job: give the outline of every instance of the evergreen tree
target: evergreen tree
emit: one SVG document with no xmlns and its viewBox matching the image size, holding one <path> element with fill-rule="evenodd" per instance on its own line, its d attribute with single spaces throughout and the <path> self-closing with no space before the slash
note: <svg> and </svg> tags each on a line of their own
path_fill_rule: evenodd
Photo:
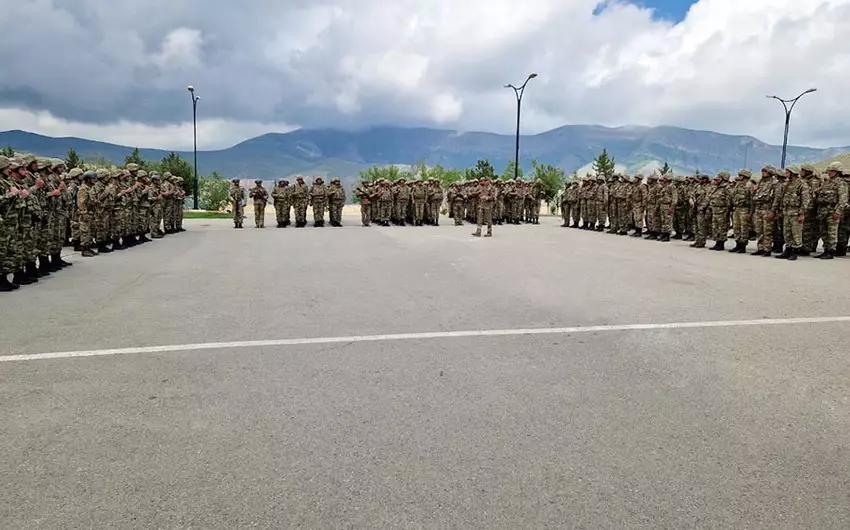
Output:
<svg viewBox="0 0 850 530">
<path fill-rule="evenodd" d="M 660 171 L 661 174 L 664 175 L 671 171 L 671 169 L 667 162 L 665 161 L 663 166 Z"/>
<path fill-rule="evenodd" d="M 593 160 L 593 167 L 597 175 L 602 175 L 608 177 L 613 176 L 615 165 L 614 157 L 612 157 L 607 153 L 607 149 L 603 149 L 601 153 Z"/>
<path fill-rule="evenodd" d="M 132 163 L 139 165 L 141 167 L 148 168 L 148 163 L 141 156 L 138 148 L 134 148 L 130 154 L 125 157 L 124 164 L 126 165 Z"/>
<path fill-rule="evenodd" d="M 82 166 L 82 161 L 74 148 L 69 148 L 67 154 L 65 161 L 65 163 L 68 169 L 78 168 Z"/>
<path fill-rule="evenodd" d="M 0 155 L 8 157 L 13 157 L 15 156 L 15 152 L 13 148 L 10 145 L 0 150 Z"/>
</svg>

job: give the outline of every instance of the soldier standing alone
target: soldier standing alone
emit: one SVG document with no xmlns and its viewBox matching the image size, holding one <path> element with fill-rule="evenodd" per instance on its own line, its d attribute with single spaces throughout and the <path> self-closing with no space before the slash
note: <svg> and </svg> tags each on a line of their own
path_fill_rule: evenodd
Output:
<svg viewBox="0 0 850 530">
<path fill-rule="evenodd" d="M 481 179 L 478 189 L 478 197 L 477 226 L 476 231 L 471 234 L 480 238 L 482 225 L 486 224 L 487 230 L 483 237 L 492 237 L 492 220 L 493 208 L 496 198 L 496 191 L 489 178 L 485 177 Z"/>
</svg>

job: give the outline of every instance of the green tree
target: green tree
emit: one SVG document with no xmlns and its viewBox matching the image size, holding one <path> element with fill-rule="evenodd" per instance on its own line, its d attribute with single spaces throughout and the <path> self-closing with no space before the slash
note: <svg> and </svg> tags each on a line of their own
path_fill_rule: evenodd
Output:
<svg viewBox="0 0 850 530">
<path fill-rule="evenodd" d="M 140 152 L 138 148 L 134 148 L 130 154 L 125 157 L 124 164 L 126 165 L 132 163 L 139 165 L 141 167 L 147 168 L 149 165 L 148 161 L 142 158 Z"/>
<path fill-rule="evenodd" d="M 103 156 L 93 156 L 91 157 L 87 157 L 82 160 L 82 165 L 90 169 L 108 168 L 112 167 L 112 162 L 108 159 Z"/>
<path fill-rule="evenodd" d="M 394 181 L 402 177 L 409 178 L 412 172 L 408 171 L 403 171 L 398 166 L 392 165 L 387 166 L 372 166 L 359 172 L 358 174 L 361 179 L 369 181 L 375 181 L 382 178 L 390 181 Z"/>
<path fill-rule="evenodd" d="M 216 173 L 210 176 L 211 177 L 199 179 L 199 205 L 203 210 L 217 211 L 221 210 L 229 201 L 229 182 Z"/>
<path fill-rule="evenodd" d="M 1 150 L 0 151 L 0 155 L 8 157 L 13 157 L 15 156 L 15 152 L 11 145 L 9 145 Z"/>
<path fill-rule="evenodd" d="M 69 148 L 67 154 L 65 161 L 65 163 L 68 169 L 78 168 L 82 166 L 82 161 L 74 148 Z"/>
<path fill-rule="evenodd" d="M 667 162 L 665 161 L 663 166 L 660 171 L 661 175 L 664 175 L 671 171 L 671 169 Z"/>
<path fill-rule="evenodd" d="M 515 178 L 515 174 L 521 178 L 522 178 L 524 174 L 522 167 L 519 167 L 517 171 L 515 172 L 515 163 L 512 159 L 507 165 L 501 175 L 501 180 L 510 180 Z"/>
<path fill-rule="evenodd" d="M 495 177 L 495 171 L 491 163 L 486 159 L 479 159 L 474 167 L 470 168 L 462 174 L 468 180 L 485 178 L 494 179 Z"/>
<path fill-rule="evenodd" d="M 566 177 L 563 169 L 550 164 L 540 164 L 536 160 L 532 160 L 532 166 L 535 179 L 539 179 L 543 185 L 543 190 L 542 197 L 549 208 L 550 212 L 556 212 L 558 204 L 555 200 L 563 188 Z"/>
<path fill-rule="evenodd" d="M 167 156 L 162 159 L 160 163 L 156 165 L 154 169 L 162 173 L 168 172 L 183 179 L 183 188 L 187 195 L 192 195 L 194 188 L 194 171 L 192 166 L 186 161 L 181 158 L 180 155 L 174 152 L 170 152 Z"/>
<path fill-rule="evenodd" d="M 593 167 L 597 175 L 602 175 L 609 177 L 613 175 L 615 166 L 615 162 L 614 157 L 612 157 L 607 153 L 607 149 L 603 149 L 601 153 L 593 160 Z"/>
</svg>

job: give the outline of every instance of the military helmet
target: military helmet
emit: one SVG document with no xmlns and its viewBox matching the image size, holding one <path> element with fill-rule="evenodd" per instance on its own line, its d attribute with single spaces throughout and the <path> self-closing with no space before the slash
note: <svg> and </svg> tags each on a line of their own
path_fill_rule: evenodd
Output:
<svg viewBox="0 0 850 530">
<path fill-rule="evenodd" d="M 89 170 L 82 174 L 83 179 L 88 178 L 97 178 L 97 173 L 94 171 Z"/>
<path fill-rule="evenodd" d="M 745 168 L 743 168 L 738 171 L 738 176 L 741 177 L 751 178 L 752 177 L 752 173 L 749 169 Z"/>
<path fill-rule="evenodd" d="M 786 171 L 789 172 L 794 175 L 799 175 L 801 171 L 801 168 L 795 165 L 792 165 L 785 168 Z"/>
<path fill-rule="evenodd" d="M 324 182 L 322 177 L 321 176 L 317 176 L 314 178 L 314 182 L 317 183 L 322 183 Z"/>
<path fill-rule="evenodd" d="M 332 184 L 336 183 L 340 183 L 340 179 L 338 178 L 333 178 L 331 181 Z"/>
<path fill-rule="evenodd" d="M 109 173 L 109 170 L 101 168 L 96 170 L 96 174 L 98 178 L 102 178 L 106 177 Z"/>
<path fill-rule="evenodd" d="M 238 178 L 232 178 L 231 181 L 233 183 L 239 183 L 240 181 L 240 179 Z"/>
<path fill-rule="evenodd" d="M 159 173 L 152 173 L 150 178 L 153 180 L 160 180 L 161 177 Z"/>
<path fill-rule="evenodd" d="M 303 181 L 303 176 L 301 175 L 297 175 L 296 180 L 299 181 Z"/>
<path fill-rule="evenodd" d="M 76 178 L 82 175 L 83 175 L 83 170 L 79 168 L 73 168 L 66 174 L 68 179 L 69 178 Z"/>
<path fill-rule="evenodd" d="M 167 171 L 163 173 L 162 176 L 165 179 L 169 179 L 173 177 L 173 173 Z"/>
<path fill-rule="evenodd" d="M 20 160 L 21 166 L 26 167 L 33 163 L 37 163 L 37 158 L 33 155 L 23 155 Z"/>
<path fill-rule="evenodd" d="M 836 171 L 840 173 L 843 173 L 843 166 L 841 162 L 839 161 L 832 161 L 827 167 L 827 171 Z"/>
<path fill-rule="evenodd" d="M 262 179 L 255 179 L 254 182 L 256 184 L 262 184 Z"/>
<path fill-rule="evenodd" d="M 800 166 L 801 171 L 803 171 L 811 173 L 815 173 L 815 167 L 810 163 L 805 163 Z"/>
<path fill-rule="evenodd" d="M 125 169 L 132 172 L 137 171 L 140 169 L 139 165 L 134 163 L 128 163 L 130 164 L 126 164 Z"/>
<path fill-rule="evenodd" d="M 4 156 L 0 156 L 0 170 L 5 169 L 11 166 L 12 164 L 11 160 L 8 157 Z"/>
<path fill-rule="evenodd" d="M 147 177 L 148 173 L 144 170 L 139 170 L 136 174 L 137 177 Z"/>
<path fill-rule="evenodd" d="M 647 177 L 647 180 L 657 180 L 658 178 L 658 174 L 654 172 Z"/>
</svg>

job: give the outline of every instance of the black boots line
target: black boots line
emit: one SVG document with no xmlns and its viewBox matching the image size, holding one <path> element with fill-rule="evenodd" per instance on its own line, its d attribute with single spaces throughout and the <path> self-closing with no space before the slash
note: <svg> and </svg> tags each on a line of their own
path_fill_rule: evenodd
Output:
<svg viewBox="0 0 850 530">
<path fill-rule="evenodd" d="M 58 252 L 50 255 L 42 255 L 38 256 L 37 261 L 26 262 L 22 268 L 14 272 L 10 281 L 7 274 L 0 274 L 0 292 L 9 292 L 18 289 L 22 285 L 28 285 L 39 282 L 39 278 L 51 275 L 49 274 L 73 265 L 63 260 Z"/>
</svg>

